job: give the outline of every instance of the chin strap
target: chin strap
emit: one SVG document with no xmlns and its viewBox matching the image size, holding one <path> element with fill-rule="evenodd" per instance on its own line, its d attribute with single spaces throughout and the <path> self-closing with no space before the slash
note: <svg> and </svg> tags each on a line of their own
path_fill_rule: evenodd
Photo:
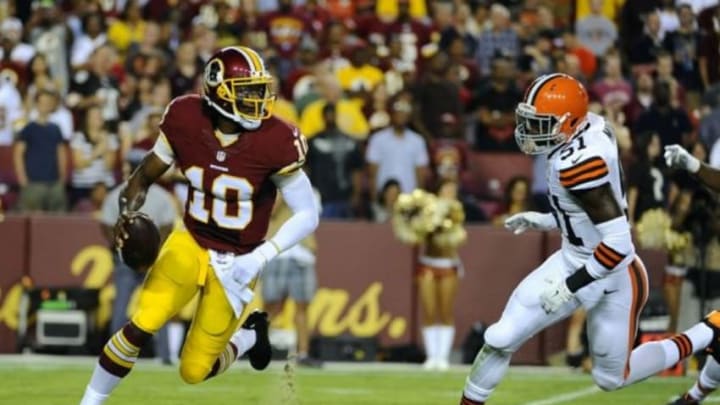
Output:
<svg viewBox="0 0 720 405">
<path fill-rule="evenodd" d="M 218 105 L 212 101 L 208 96 L 203 96 L 210 106 L 211 106 L 220 114 L 224 117 L 237 123 L 245 129 L 248 130 L 253 130 L 258 128 L 261 124 L 261 120 L 251 120 L 231 114 L 226 111 Z"/>
</svg>

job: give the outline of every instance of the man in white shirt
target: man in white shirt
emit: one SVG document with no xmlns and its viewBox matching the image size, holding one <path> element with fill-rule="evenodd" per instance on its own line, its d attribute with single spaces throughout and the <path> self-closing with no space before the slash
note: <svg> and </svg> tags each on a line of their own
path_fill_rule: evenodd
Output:
<svg viewBox="0 0 720 405">
<path fill-rule="evenodd" d="M 590 5 L 591 9 L 591 14 L 576 22 L 576 30 L 577 36 L 581 43 L 590 49 L 597 56 L 603 56 L 607 50 L 612 47 L 618 36 L 617 28 L 613 22 L 603 15 L 603 0 L 592 0 Z"/>
<path fill-rule="evenodd" d="M 401 191 L 405 193 L 410 192 L 415 189 L 424 187 L 428 173 L 429 158 L 426 145 L 421 135 L 413 131 L 407 127 L 412 113 L 412 107 L 409 101 L 401 97 L 394 100 L 390 105 L 391 115 L 391 126 L 381 130 L 372 135 L 369 141 L 366 153 L 366 158 L 369 168 L 371 187 L 371 196 L 374 200 L 377 193 L 389 179 L 396 179 L 400 184 Z"/>
</svg>

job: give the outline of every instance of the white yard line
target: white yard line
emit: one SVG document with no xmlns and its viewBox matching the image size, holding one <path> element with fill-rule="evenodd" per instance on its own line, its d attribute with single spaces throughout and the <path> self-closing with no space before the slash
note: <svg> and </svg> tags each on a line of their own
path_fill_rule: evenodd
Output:
<svg viewBox="0 0 720 405">
<path fill-rule="evenodd" d="M 551 405 L 563 403 L 567 402 L 583 397 L 591 395 L 602 391 L 598 387 L 594 386 L 591 386 L 586 388 L 579 390 L 569 392 L 548 398 L 543 400 L 530 402 L 525 405 Z"/>
</svg>

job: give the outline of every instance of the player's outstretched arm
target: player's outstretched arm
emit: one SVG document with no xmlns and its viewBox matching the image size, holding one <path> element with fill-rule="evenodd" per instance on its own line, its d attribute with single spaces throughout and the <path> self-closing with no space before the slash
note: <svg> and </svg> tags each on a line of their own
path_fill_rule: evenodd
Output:
<svg viewBox="0 0 720 405">
<path fill-rule="evenodd" d="M 705 163 L 701 163 L 700 168 L 696 174 L 699 180 L 705 185 L 713 190 L 713 191 L 720 192 L 720 170 L 714 168 Z"/>
<path fill-rule="evenodd" d="M 628 222 L 615 198 L 609 183 L 603 183 L 598 186 L 586 189 L 571 191 L 592 221 L 602 237 L 601 243 L 596 246 L 593 254 L 583 266 L 564 280 L 556 278 L 545 280 L 549 283 L 540 295 L 541 305 L 548 314 L 554 312 L 571 300 L 575 292 L 596 280 L 605 276 L 626 262 L 625 258 L 633 254 L 633 249 Z"/>
<path fill-rule="evenodd" d="M 120 194 L 120 212 L 123 213 L 130 211 L 136 211 L 140 209 L 144 203 L 147 190 L 155 181 L 167 171 L 170 166 L 161 159 L 153 152 L 146 155 L 140 164 L 128 179 L 127 184 Z"/>
<path fill-rule="evenodd" d="M 233 279 L 242 286 L 248 286 L 266 264 L 281 252 L 295 245 L 311 234 L 316 228 L 319 222 L 319 209 L 313 189 L 309 180 L 303 170 L 296 170 L 289 174 L 276 174 L 271 178 L 280 191 L 285 202 L 294 214 L 287 219 L 274 235 L 248 254 L 237 256 L 234 261 Z M 247 298 L 253 293 L 246 293 Z"/>
<path fill-rule="evenodd" d="M 605 183 L 597 187 L 581 190 L 575 190 L 571 191 L 603 237 L 601 243 L 595 247 L 594 254 L 586 264 L 567 279 L 567 285 L 571 292 L 575 292 L 596 279 L 604 277 L 612 271 L 629 255 L 633 253 L 633 248 L 629 224 L 619 204 L 616 199 L 609 183 Z"/>
<path fill-rule="evenodd" d="M 279 251 L 283 251 L 298 243 L 311 234 L 317 228 L 319 221 L 319 209 L 315 193 L 309 180 L 305 173 L 300 169 L 291 174 L 273 176 L 273 181 L 280 191 L 284 200 L 293 213 L 293 214 L 278 230 L 269 240 Z"/>
<path fill-rule="evenodd" d="M 699 160 L 693 156 L 686 150 L 682 147 L 678 145 L 670 145 L 665 147 L 664 156 L 668 167 L 679 169 L 686 170 L 696 175 L 699 180 L 705 185 L 715 191 L 720 193 L 720 170 L 714 168 Z"/>
<path fill-rule="evenodd" d="M 119 209 L 120 215 L 114 229 L 115 243 L 116 247 L 122 248 L 124 240 L 129 237 L 126 230 L 126 223 L 132 221 L 132 217 L 128 214 L 141 208 L 144 203 L 147 191 L 151 184 L 161 176 L 170 166 L 170 165 L 161 159 L 153 152 L 147 154 L 140 164 L 128 179 L 127 184 L 122 190 L 119 195 Z"/>
</svg>

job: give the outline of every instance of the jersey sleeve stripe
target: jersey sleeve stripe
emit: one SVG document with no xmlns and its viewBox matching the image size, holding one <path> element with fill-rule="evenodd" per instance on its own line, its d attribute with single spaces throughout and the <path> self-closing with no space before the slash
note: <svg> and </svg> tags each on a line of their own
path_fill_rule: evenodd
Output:
<svg viewBox="0 0 720 405">
<path fill-rule="evenodd" d="M 581 162 L 571 167 L 564 169 L 560 170 L 560 178 L 571 177 L 587 171 L 599 168 L 606 167 L 604 160 L 599 157 L 592 157 Z"/>
<path fill-rule="evenodd" d="M 560 179 L 562 186 L 568 188 L 575 187 L 581 184 L 593 181 L 601 178 L 605 176 L 609 173 L 607 167 L 603 167 L 589 172 L 578 175 L 568 179 Z"/>
<path fill-rule="evenodd" d="M 593 255 L 596 260 L 604 267 L 609 270 L 611 270 L 616 266 L 613 266 L 611 260 L 606 257 L 598 250 L 595 250 Z"/>
<path fill-rule="evenodd" d="M 622 261 L 626 257 L 613 249 L 609 247 L 603 243 L 600 243 L 596 248 L 593 255 L 596 260 L 604 267 L 609 270 L 616 268 Z"/>
<path fill-rule="evenodd" d="M 597 247 L 599 248 L 605 252 L 609 257 L 613 258 L 617 261 L 619 262 L 623 260 L 625 256 L 610 247 L 604 243 L 602 243 Z"/>
<path fill-rule="evenodd" d="M 282 175 L 288 175 L 300 169 L 304 164 L 304 160 L 292 163 L 284 167 L 277 171 L 277 174 Z"/>
</svg>

